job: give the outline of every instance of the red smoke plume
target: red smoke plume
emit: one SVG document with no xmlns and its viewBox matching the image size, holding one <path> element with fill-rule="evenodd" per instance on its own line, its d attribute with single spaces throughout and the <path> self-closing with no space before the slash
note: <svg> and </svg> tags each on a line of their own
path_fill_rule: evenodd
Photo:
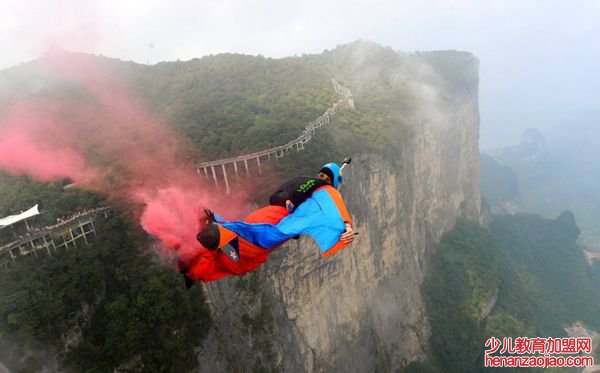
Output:
<svg viewBox="0 0 600 373">
<path fill-rule="evenodd" d="M 205 206 L 214 208 L 226 216 L 238 217 L 235 211 L 243 208 L 243 197 L 228 197 L 227 203 L 211 193 L 190 163 L 177 159 L 178 138 L 168 125 L 150 116 L 143 103 L 138 100 L 115 78 L 116 73 L 112 68 L 101 67 L 93 57 L 62 53 L 46 57 L 41 67 L 44 72 L 75 90 L 76 94 L 40 94 L 14 104 L 0 120 L 0 168 L 12 174 L 25 174 L 42 181 L 60 178 L 68 178 L 81 187 L 101 192 L 112 198 L 125 199 L 144 206 L 139 222 L 145 230 L 171 247 L 180 247 L 181 255 L 190 256 L 201 248 L 195 238 Z"/>
<path fill-rule="evenodd" d="M 82 155 L 79 153 L 70 149 L 56 149 L 33 142 L 26 133 L 22 133 L 17 129 L 4 134 L 0 132 L 0 167 L 15 175 L 29 175 L 36 179 L 43 181 L 47 181 L 59 178 L 68 178 L 74 180 L 89 180 L 96 179 L 100 172 L 94 168 L 87 165 Z"/>
</svg>

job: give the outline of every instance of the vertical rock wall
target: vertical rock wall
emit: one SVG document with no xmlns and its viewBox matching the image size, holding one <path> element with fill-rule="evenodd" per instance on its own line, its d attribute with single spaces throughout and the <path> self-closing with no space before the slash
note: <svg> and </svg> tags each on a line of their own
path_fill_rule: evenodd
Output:
<svg viewBox="0 0 600 373">
<path fill-rule="evenodd" d="M 312 240 L 305 238 L 286 245 L 286 249 L 273 253 L 265 268 L 248 279 L 241 280 L 233 278 L 211 284 L 207 288 L 215 314 L 215 329 L 200 357 L 201 371 L 251 371 L 258 368 L 319 372 L 342 371 L 359 372 L 394 371 L 411 361 L 425 357 L 430 330 L 420 289 L 428 256 L 443 233 L 451 228 L 459 215 L 478 221 L 480 208 L 478 135 L 479 121 L 476 86 L 471 93 L 457 95 L 432 112 L 425 110 L 413 113 L 409 121 L 413 126 L 396 163 L 376 154 L 367 154 L 354 159 L 342 192 L 355 221 L 355 226 L 360 234 L 351 246 L 329 258 L 322 258 Z M 250 281 L 256 281 L 254 290 L 248 290 Z"/>
</svg>

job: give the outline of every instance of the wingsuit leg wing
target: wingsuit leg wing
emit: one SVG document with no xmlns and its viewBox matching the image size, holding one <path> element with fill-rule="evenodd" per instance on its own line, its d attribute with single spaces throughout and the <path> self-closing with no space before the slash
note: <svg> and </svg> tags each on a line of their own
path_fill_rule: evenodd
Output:
<svg viewBox="0 0 600 373">
<path fill-rule="evenodd" d="M 238 236 L 233 232 L 223 227 L 222 224 L 226 222 L 223 218 L 215 215 L 215 221 L 221 223 L 213 225 L 218 232 L 218 237 L 212 239 L 218 242 L 217 246 L 237 245 L 239 261 L 235 262 L 222 250 L 200 250 L 198 254 L 183 268 L 183 272 L 186 277 L 186 287 L 189 283 L 189 280 L 196 281 L 200 280 L 204 282 L 214 281 L 227 276 L 236 275 L 243 275 L 251 271 L 255 270 L 268 259 L 268 254 L 277 247 L 273 247 L 269 251 L 253 244 Z M 285 208 L 278 206 L 268 206 L 263 208 L 256 210 L 246 217 L 245 222 L 252 224 L 276 224 L 290 213 Z"/>
</svg>

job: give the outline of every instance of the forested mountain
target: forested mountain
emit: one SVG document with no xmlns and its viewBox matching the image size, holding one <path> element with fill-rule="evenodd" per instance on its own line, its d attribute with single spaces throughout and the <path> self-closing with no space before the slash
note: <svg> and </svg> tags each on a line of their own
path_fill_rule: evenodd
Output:
<svg viewBox="0 0 600 373">
<path fill-rule="evenodd" d="M 412 365 L 408 371 L 483 372 L 483 354 L 486 338 L 553 336 L 551 337 L 567 337 L 564 328 L 580 320 L 591 330 L 600 329 L 600 264 L 591 266 L 586 262 L 582 249 L 576 243 L 579 231 L 571 212 L 565 212 L 553 221 L 534 215 L 497 216 L 487 230 L 471 222 L 459 221 L 454 229 L 445 235 L 435 253 L 423 287 L 427 302 L 427 308 L 432 320 L 431 353 L 425 363 Z"/>
<path fill-rule="evenodd" d="M 211 321 L 201 288 L 185 290 L 177 273 L 157 261 L 149 247 L 150 243 L 122 218 L 114 216 L 96 223 L 99 235 L 91 245 L 61 250 L 51 256 L 44 255 L 21 258 L 0 272 L 0 359 L 8 368 L 21 372 L 60 371 L 82 371 L 105 372 L 120 366 L 125 370 L 137 371 L 142 367 L 147 371 L 186 371 L 195 367 L 197 363 L 193 347 L 200 345 L 208 330 Z"/>
<path fill-rule="evenodd" d="M 70 55 L 81 63 L 101 64 L 104 88 L 130 91 L 138 104 L 181 137 L 177 156 L 189 162 L 217 159 L 282 144 L 298 136 L 307 124 L 338 99 L 329 82 L 333 78 L 352 90 L 357 110 L 339 112 L 328 126 L 319 130 L 304 150 L 270 164 L 281 177 L 313 173 L 321 164 L 351 155 L 355 158 L 343 191 L 360 234 L 351 248 L 330 259 L 319 258 L 310 242 L 300 240 L 277 252 L 263 268 L 243 278 L 230 278 L 186 291 L 174 263 L 157 257 L 154 241 L 139 229 L 134 202 L 78 189 L 65 179 L 42 183 L 25 176 L 0 175 L 0 216 L 11 215 L 39 203 L 43 213 L 31 222 L 37 226 L 47 225 L 70 212 L 110 204 L 112 214 L 97 221 L 98 236 L 88 246 L 59 251 L 52 256 L 22 257 L 0 271 L 0 361 L 14 371 L 207 371 L 457 371 L 480 371 L 484 339 L 490 336 L 563 336 L 565 326 L 581 320 L 594 329 L 600 329 L 599 267 L 588 265 L 576 241 L 579 233 L 573 214 L 566 212 L 553 221 L 532 215 L 496 216 L 488 229 L 458 216 L 479 220 L 479 154 L 477 150 L 477 59 L 467 53 L 453 51 L 405 54 L 367 42 L 357 42 L 315 55 L 277 59 L 230 54 L 147 66 L 94 56 Z M 20 100 L 42 104 L 58 99 L 67 104 L 61 118 L 78 123 L 94 119 L 93 111 L 82 113 L 70 109 L 95 107 L 85 88 L 75 80 L 58 79 L 45 69 L 44 58 L 0 72 L 0 119 Z M 493 205 L 525 196 L 519 173 L 483 155 L 481 189 Z M 531 162 L 539 172 L 548 168 L 545 143 L 532 131 L 523 149 L 511 149 L 511 156 Z M 22 232 L 0 231 L 3 244 Z M 272 179 L 257 180 L 262 191 L 270 191 Z M 102 159 L 116 173 L 123 169 Z M 88 155 L 97 160 L 93 146 Z"/>
<path fill-rule="evenodd" d="M 581 242 L 594 250 L 600 248 L 599 211 L 600 169 L 597 161 L 600 157 L 600 147 L 598 143 L 598 132 L 600 116 L 595 112 L 573 116 L 561 125 L 543 132 L 531 129 L 526 132 L 521 143 L 517 145 L 495 150 L 492 155 L 504 168 L 493 167 L 490 162 L 482 163 L 482 185 L 490 185 L 510 168 L 517 177 L 520 198 L 516 209 L 523 212 L 536 213 L 548 218 L 556 215 L 566 209 L 573 211 L 577 218 L 582 231 Z M 488 189 L 490 202 L 503 198 L 500 190 Z"/>
<path fill-rule="evenodd" d="M 315 135 L 305 150 L 272 164 L 281 176 L 313 173 L 324 163 L 352 155 L 354 160 L 344 192 L 361 235 L 351 249 L 331 259 L 320 258 L 307 240 L 289 244 L 293 249 L 275 253 L 262 269 L 245 278 L 231 278 L 186 292 L 173 264 L 160 262 L 152 253 L 153 241 L 140 232 L 130 201 L 107 200 L 106 196 L 64 187 L 69 181 L 38 183 L 26 177 L 2 176 L 2 190 L 7 197 L 0 202 L 0 217 L 40 204 L 44 213 L 33 221 L 39 227 L 71 211 L 105 203 L 113 206 L 113 217 L 99 226 L 99 236 L 89 247 L 61 252 L 50 258 L 21 257 L 1 272 L 3 286 L 0 325 L 0 360 L 12 370 L 38 371 L 43 368 L 71 371 L 276 371 L 298 369 L 321 371 L 344 369 L 393 371 L 424 355 L 428 327 L 419 286 L 431 248 L 459 215 L 477 219 L 479 211 L 477 132 L 478 59 L 468 53 L 452 51 L 406 54 L 366 42 L 357 42 L 315 55 L 277 59 L 229 54 L 147 66 L 99 57 L 71 54 L 66 58 L 82 66 L 101 65 L 101 74 L 89 69 L 89 83 L 108 95 L 131 91 L 135 102 L 181 137 L 177 157 L 193 162 L 226 157 L 285 143 L 300 134 L 307 122 L 314 119 L 339 98 L 330 85 L 332 77 L 353 91 L 357 110 L 343 112 Z M 98 131 L 87 136 L 101 136 L 105 127 L 97 119 L 93 99 L 76 79 L 57 79 L 45 67 L 45 58 L 0 72 L 0 119 L 21 101 L 44 105 L 60 100 L 59 118 L 76 123 L 92 123 Z M 86 156 L 111 170 L 109 177 L 122 170 L 123 160 L 98 159 L 97 149 L 89 145 Z M 205 296 L 210 296 L 213 317 L 209 318 Z M 144 146 L 144 132 L 140 130 L 138 146 Z M 62 141 L 47 133 L 46 141 Z M 262 184 L 261 189 L 269 191 L 274 185 Z M 367 344 L 360 335 L 369 335 Z"/>
</svg>

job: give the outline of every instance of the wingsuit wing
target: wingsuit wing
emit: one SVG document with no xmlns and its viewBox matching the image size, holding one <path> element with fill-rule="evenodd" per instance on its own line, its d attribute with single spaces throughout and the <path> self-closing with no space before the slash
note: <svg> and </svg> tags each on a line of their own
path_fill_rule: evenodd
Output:
<svg viewBox="0 0 600 373">
<path fill-rule="evenodd" d="M 340 236 L 345 230 L 345 223 L 353 224 L 340 194 L 336 189 L 330 186 L 325 186 L 318 189 L 290 215 L 284 218 L 277 224 L 269 224 L 261 223 L 255 224 L 238 221 L 225 223 L 221 225 L 251 243 L 267 249 L 279 245 L 293 237 L 303 234 L 311 236 L 316 242 L 323 254 L 328 256 L 348 245 L 340 242 Z"/>
</svg>

